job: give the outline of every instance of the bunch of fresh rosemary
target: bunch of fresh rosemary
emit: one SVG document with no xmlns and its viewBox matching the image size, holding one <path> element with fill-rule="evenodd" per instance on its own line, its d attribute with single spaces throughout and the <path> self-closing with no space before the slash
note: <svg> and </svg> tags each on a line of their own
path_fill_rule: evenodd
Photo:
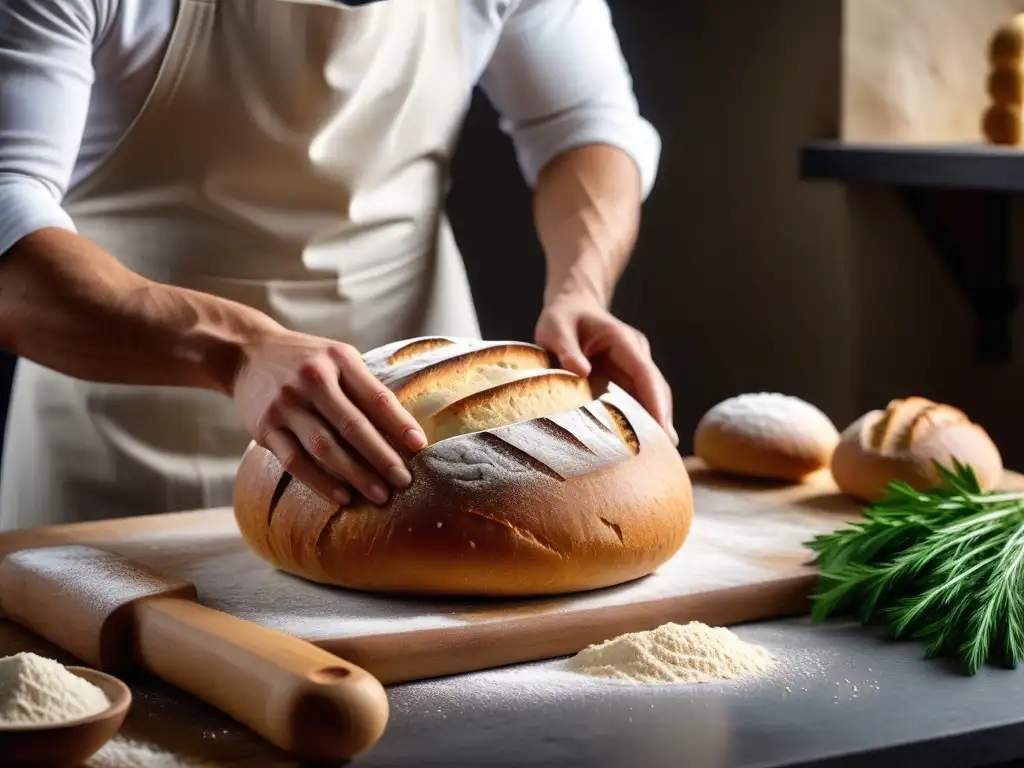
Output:
<svg viewBox="0 0 1024 768">
<path fill-rule="evenodd" d="M 883 498 L 865 510 L 866 520 L 811 540 L 807 545 L 815 553 L 822 580 L 812 603 L 812 618 L 818 622 L 834 615 L 856 615 L 864 625 L 883 625 L 894 639 L 916 639 L 927 643 L 927 657 L 950 656 L 960 661 L 966 673 L 973 676 L 986 661 L 1013 667 L 1024 655 L 1024 493 L 982 492 L 973 469 L 956 461 L 952 471 L 937 465 L 941 483 L 929 492 L 920 492 L 901 482 L 891 482 Z"/>
</svg>

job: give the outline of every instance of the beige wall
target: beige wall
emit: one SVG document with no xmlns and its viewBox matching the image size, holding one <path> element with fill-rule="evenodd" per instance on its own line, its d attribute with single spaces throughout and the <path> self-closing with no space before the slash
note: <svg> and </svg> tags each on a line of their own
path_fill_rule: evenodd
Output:
<svg viewBox="0 0 1024 768">
<path fill-rule="evenodd" d="M 902 395 L 920 392 L 958 403 L 991 426 L 1005 448 L 1022 453 L 1024 430 L 999 416 L 995 404 L 1009 400 L 1022 375 L 1018 369 L 983 371 L 973 363 L 973 323 L 957 292 L 887 189 L 851 191 L 841 184 L 803 182 L 798 179 L 799 148 L 808 139 L 848 134 L 874 139 L 892 132 L 905 140 L 964 137 L 975 131 L 977 105 L 983 97 L 984 42 L 1007 8 L 1024 5 L 1004 0 L 694 0 L 682 3 L 610 1 L 643 110 L 661 131 L 665 145 L 659 180 L 646 208 L 641 240 L 616 302 L 619 313 L 647 331 L 676 394 L 677 424 L 685 442 L 702 413 L 716 401 L 740 392 L 771 388 L 799 395 L 819 405 L 842 427 L 865 410 Z M 493 114 L 480 104 L 474 110 L 457 166 L 452 212 L 480 305 L 485 332 L 492 336 L 530 337 L 539 300 L 542 260 L 530 229 L 529 194 L 523 187 L 506 140 L 495 130 Z M 866 117 L 853 120 L 848 110 L 860 109 Z M 934 329 L 922 343 L 921 328 Z"/>
<path fill-rule="evenodd" d="M 844 83 L 842 134 L 848 139 L 915 142 L 946 141 L 975 141 L 980 138 L 979 120 L 986 103 L 985 85 L 988 69 L 986 57 L 989 37 L 998 25 L 1024 9 L 1024 0 L 845 0 L 843 57 Z"/>
</svg>

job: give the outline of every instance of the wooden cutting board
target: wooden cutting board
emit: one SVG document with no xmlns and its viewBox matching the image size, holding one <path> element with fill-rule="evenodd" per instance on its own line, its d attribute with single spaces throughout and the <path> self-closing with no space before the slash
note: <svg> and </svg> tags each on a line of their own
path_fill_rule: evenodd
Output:
<svg viewBox="0 0 1024 768">
<path fill-rule="evenodd" d="M 803 612 L 816 577 L 803 542 L 818 533 L 834 529 L 859 516 L 859 507 L 837 491 L 827 471 L 800 486 L 740 481 L 707 470 L 697 459 L 688 459 L 697 510 L 691 535 L 679 553 L 652 576 L 623 586 L 572 596 L 527 600 L 436 601 L 369 595 L 316 585 L 274 570 L 251 552 L 240 537 L 229 508 L 46 527 L 0 535 L 0 555 L 20 549 L 66 543 L 88 544 L 133 558 L 165 574 L 194 582 L 204 604 L 311 641 L 369 671 L 386 684 L 561 656 L 625 632 L 649 629 L 666 622 L 699 620 L 712 625 L 728 625 Z"/>
</svg>

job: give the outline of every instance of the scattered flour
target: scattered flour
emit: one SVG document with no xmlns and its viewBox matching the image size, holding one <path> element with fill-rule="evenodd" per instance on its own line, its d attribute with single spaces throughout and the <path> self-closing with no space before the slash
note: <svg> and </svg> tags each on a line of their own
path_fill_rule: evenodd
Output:
<svg viewBox="0 0 1024 768">
<path fill-rule="evenodd" d="M 85 764 L 84 768 L 207 768 L 213 764 L 203 762 L 196 762 L 161 751 L 141 743 L 118 736 L 110 741 Z"/>
<path fill-rule="evenodd" d="M 570 660 L 569 669 L 587 675 L 639 683 L 696 683 L 747 678 L 762 674 L 774 666 L 774 659 L 766 649 L 743 641 L 726 628 L 710 627 L 699 622 L 684 624 L 667 623 L 651 631 L 625 634 L 600 644 L 589 646 Z"/>
<path fill-rule="evenodd" d="M 98 713 L 110 706 L 110 701 L 101 689 L 71 672 L 58 662 L 32 653 L 20 653 L 0 659 L 0 727 L 54 724 L 90 716 Z"/>
</svg>

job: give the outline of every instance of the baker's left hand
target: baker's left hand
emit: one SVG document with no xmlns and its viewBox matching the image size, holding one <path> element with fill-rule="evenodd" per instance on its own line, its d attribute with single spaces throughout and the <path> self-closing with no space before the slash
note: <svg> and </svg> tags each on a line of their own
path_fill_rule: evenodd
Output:
<svg viewBox="0 0 1024 768">
<path fill-rule="evenodd" d="M 599 301 L 585 292 L 570 292 L 552 298 L 542 311 L 535 330 L 536 343 L 548 350 L 557 357 L 562 367 L 581 376 L 597 375 L 606 377 L 635 397 L 665 430 L 674 443 L 678 446 L 678 436 L 672 422 L 672 393 L 667 381 L 652 359 L 650 345 L 644 334 L 613 316 Z"/>
</svg>

